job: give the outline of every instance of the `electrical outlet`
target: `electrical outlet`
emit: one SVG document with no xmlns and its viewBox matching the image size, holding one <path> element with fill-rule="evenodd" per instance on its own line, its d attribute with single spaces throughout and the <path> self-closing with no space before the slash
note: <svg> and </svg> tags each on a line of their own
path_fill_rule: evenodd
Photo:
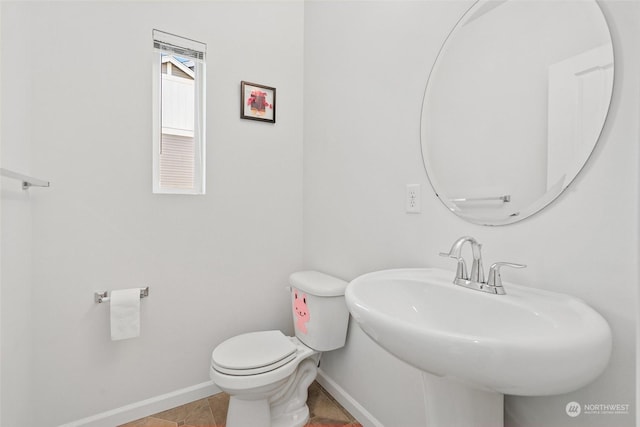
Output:
<svg viewBox="0 0 640 427">
<path fill-rule="evenodd" d="M 406 184 L 406 194 L 405 198 L 406 210 L 407 213 L 421 213 L 421 204 L 420 195 L 421 189 L 420 184 Z"/>
</svg>

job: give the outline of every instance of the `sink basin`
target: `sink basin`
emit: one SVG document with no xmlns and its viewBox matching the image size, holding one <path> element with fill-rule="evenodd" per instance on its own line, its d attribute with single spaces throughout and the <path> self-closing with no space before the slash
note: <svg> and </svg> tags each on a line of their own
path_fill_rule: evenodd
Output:
<svg viewBox="0 0 640 427">
<path fill-rule="evenodd" d="M 398 269 L 375 272 L 358 277 L 348 285 L 345 296 L 349 311 L 362 330 L 387 351 L 414 367 L 440 377 L 453 378 L 471 387 L 503 394 L 534 396 L 566 393 L 582 387 L 594 380 L 607 366 L 611 350 L 611 331 L 605 319 L 581 300 L 567 295 L 504 282 L 507 295 L 494 295 L 454 285 L 452 272 L 438 269 Z"/>
</svg>

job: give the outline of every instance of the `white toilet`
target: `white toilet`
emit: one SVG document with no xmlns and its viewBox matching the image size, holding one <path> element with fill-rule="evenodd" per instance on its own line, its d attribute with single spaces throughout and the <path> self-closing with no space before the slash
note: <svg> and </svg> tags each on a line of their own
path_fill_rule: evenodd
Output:
<svg viewBox="0 0 640 427">
<path fill-rule="evenodd" d="M 215 384 L 231 396 L 227 416 L 227 427 L 302 427 L 309 420 L 309 410 L 306 404 L 308 386 L 315 380 L 321 353 L 343 347 L 346 339 L 349 314 L 344 298 L 347 282 L 316 271 L 295 272 L 290 276 L 292 312 L 296 337 L 288 337 L 276 330 L 247 333 L 230 338 L 218 345 L 212 353 L 210 376 Z"/>
</svg>

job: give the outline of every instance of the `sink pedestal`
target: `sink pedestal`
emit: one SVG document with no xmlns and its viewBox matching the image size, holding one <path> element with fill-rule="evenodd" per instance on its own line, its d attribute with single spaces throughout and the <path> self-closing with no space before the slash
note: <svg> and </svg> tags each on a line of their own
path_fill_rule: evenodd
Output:
<svg viewBox="0 0 640 427">
<path fill-rule="evenodd" d="M 436 427 L 467 427 L 471 426 L 494 427 L 504 427 L 504 422 L 503 410 L 504 406 L 504 395 L 499 393 L 481 390 L 467 386 L 460 382 L 423 372 L 423 384 L 425 401 L 426 425 Z"/>
</svg>

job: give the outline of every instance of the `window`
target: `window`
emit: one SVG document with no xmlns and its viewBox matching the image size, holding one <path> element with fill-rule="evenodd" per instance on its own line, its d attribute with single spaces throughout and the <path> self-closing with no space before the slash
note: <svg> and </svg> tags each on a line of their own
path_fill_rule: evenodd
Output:
<svg viewBox="0 0 640 427">
<path fill-rule="evenodd" d="M 153 29 L 154 53 L 153 84 L 153 192 L 169 194 L 205 194 L 205 44 Z"/>
</svg>

